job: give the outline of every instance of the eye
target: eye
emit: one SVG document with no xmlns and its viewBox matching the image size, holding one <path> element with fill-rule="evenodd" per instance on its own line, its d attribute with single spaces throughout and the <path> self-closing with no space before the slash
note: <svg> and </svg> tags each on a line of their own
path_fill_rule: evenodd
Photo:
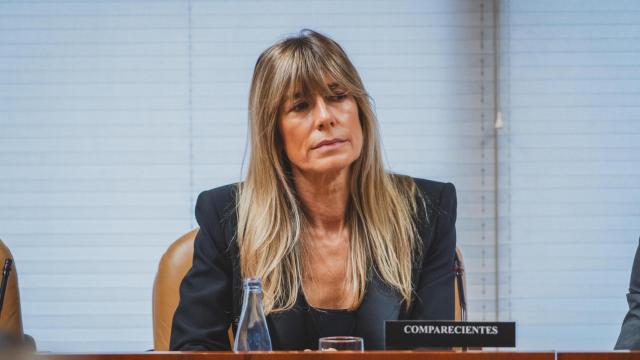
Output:
<svg viewBox="0 0 640 360">
<path fill-rule="evenodd" d="M 329 97 L 329 100 L 339 102 L 347 98 L 347 94 L 345 93 L 339 93 Z"/>
<path fill-rule="evenodd" d="M 291 107 L 290 111 L 293 112 L 299 112 L 303 111 L 309 107 L 309 106 L 308 102 L 305 101 L 301 101 L 296 103 Z"/>
</svg>

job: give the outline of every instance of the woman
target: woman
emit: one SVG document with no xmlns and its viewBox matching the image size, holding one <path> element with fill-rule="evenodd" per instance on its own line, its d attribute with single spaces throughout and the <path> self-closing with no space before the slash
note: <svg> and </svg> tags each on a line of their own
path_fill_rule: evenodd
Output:
<svg viewBox="0 0 640 360">
<path fill-rule="evenodd" d="M 230 324 L 236 325 L 240 314 L 243 276 L 262 278 L 264 305 L 274 349 L 316 349 L 319 336 L 352 335 L 364 337 L 365 349 L 382 349 L 384 345 L 384 321 L 402 319 L 454 319 L 453 265 L 455 250 L 456 195 L 453 185 L 390 174 L 384 171 L 375 116 L 360 77 L 340 46 L 329 38 L 307 29 L 298 35 L 275 44 L 261 54 L 255 68 L 249 98 L 251 149 L 247 177 L 242 184 L 224 186 L 199 194 L 195 214 L 200 227 L 195 243 L 193 265 L 181 284 L 179 305 L 174 316 L 170 346 L 172 350 L 229 350 L 227 330 Z"/>
</svg>

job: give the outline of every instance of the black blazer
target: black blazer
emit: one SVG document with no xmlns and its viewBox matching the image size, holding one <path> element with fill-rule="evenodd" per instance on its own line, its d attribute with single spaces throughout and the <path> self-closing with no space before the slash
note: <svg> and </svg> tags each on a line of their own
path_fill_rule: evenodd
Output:
<svg viewBox="0 0 640 360">
<path fill-rule="evenodd" d="M 227 330 L 230 324 L 236 329 L 241 309 L 242 289 L 237 242 L 233 241 L 237 226 L 235 207 L 236 185 L 228 185 L 201 193 L 197 200 L 195 215 L 200 227 L 194 243 L 193 265 L 182 281 L 180 288 L 180 301 L 173 318 L 170 349 L 186 351 L 230 350 Z M 411 319 L 435 319 L 450 320 L 454 318 L 454 261 L 456 242 L 455 224 L 457 203 L 454 185 L 419 179 L 414 179 L 427 204 L 426 213 L 422 212 L 417 221 L 418 232 L 423 244 L 423 256 L 414 267 L 413 276 L 415 295 L 410 311 L 406 311 L 401 296 L 382 281 L 372 272 L 363 301 L 356 311 L 356 336 L 363 337 L 365 349 L 384 349 L 384 320 Z M 304 297 L 300 295 L 294 307 L 290 310 L 267 315 L 267 321 L 274 350 L 318 349 L 318 332 L 310 318 Z"/>
<path fill-rule="evenodd" d="M 627 295 L 629 310 L 624 319 L 619 337 L 615 346 L 615 350 L 630 349 L 640 349 L 640 244 L 636 252 L 631 273 L 629 292 Z"/>
</svg>

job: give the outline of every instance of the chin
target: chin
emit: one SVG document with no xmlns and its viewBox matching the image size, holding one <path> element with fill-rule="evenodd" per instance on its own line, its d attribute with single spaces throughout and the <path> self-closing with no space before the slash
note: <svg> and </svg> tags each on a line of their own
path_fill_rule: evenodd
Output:
<svg viewBox="0 0 640 360">
<path fill-rule="evenodd" d="M 355 159 L 347 158 L 343 158 L 341 159 L 328 159 L 318 160 L 317 164 L 314 164 L 309 170 L 314 173 L 323 174 L 337 173 L 343 170 L 348 169 Z"/>
</svg>

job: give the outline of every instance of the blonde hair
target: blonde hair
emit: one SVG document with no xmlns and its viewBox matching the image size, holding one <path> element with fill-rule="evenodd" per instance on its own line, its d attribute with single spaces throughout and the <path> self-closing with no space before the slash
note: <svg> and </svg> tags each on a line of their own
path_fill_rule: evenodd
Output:
<svg viewBox="0 0 640 360">
<path fill-rule="evenodd" d="M 302 30 L 298 36 L 287 38 L 266 49 L 259 57 L 254 71 L 249 100 L 250 155 L 245 181 L 238 187 L 237 208 L 238 220 L 237 239 L 239 247 L 242 277 L 262 277 L 265 313 L 289 310 L 295 303 L 302 285 L 302 272 L 304 268 L 304 253 L 303 238 L 308 223 L 293 185 L 290 164 L 285 154 L 278 127 L 283 102 L 299 91 L 308 94 L 315 91 L 325 94 L 330 92 L 325 83 L 327 75 L 356 100 L 363 134 L 363 146 L 359 158 L 351 164 L 350 196 L 346 219 L 350 235 L 350 250 L 346 282 L 347 290 L 356 295 L 355 307 L 362 302 L 371 269 L 375 271 L 382 280 L 401 294 L 408 309 L 412 298 L 412 267 L 421 250 L 417 243 L 415 220 L 418 213 L 418 192 L 413 178 L 386 173 L 384 169 L 376 118 L 363 84 L 355 68 L 339 45 L 327 37 L 310 30 Z"/>
</svg>

